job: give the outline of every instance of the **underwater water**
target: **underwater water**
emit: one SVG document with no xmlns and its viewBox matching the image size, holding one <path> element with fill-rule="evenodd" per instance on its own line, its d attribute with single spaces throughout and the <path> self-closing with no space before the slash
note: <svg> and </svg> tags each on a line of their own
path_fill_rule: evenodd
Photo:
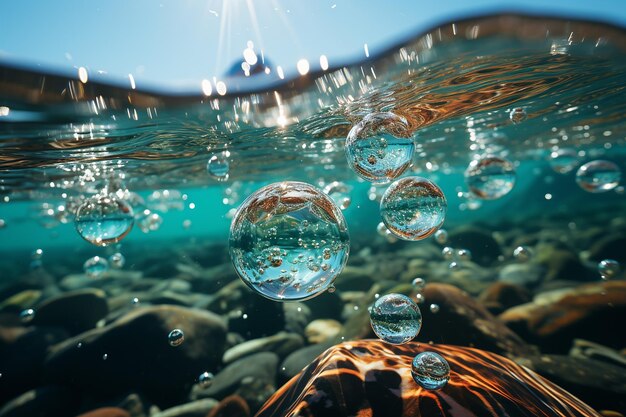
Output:
<svg viewBox="0 0 626 417">
<path fill-rule="evenodd" d="M 622 172 L 626 167 L 626 30 L 608 24 L 506 14 L 449 22 L 368 59 L 337 66 L 311 62 L 293 79 L 274 76 L 275 69 L 202 82 L 196 91 L 151 91 L 90 81 L 85 69 L 65 76 L 0 62 L 0 416 L 278 416 L 421 415 L 618 416 L 626 414 L 626 205 Z M 404 303 L 401 307 L 384 303 L 387 293 Z"/>
</svg>

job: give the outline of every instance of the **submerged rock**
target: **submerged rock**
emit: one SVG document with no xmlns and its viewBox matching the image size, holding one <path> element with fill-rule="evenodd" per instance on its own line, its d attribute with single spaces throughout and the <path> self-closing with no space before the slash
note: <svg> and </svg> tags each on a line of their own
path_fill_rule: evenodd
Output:
<svg viewBox="0 0 626 417">
<path fill-rule="evenodd" d="M 253 339 L 239 344 L 227 350 L 223 356 L 223 362 L 227 364 L 231 363 L 243 357 L 257 353 L 270 351 L 277 354 L 280 358 L 284 357 L 303 346 L 304 342 L 303 338 L 299 335 L 285 332 L 280 332 L 276 334 L 265 338 Z"/>
<path fill-rule="evenodd" d="M 126 410 L 116 407 L 101 407 L 103 408 L 96 409 L 79 415 L 78 417 L 133 417 Z"/>
<path fill-rule="evenodd" d="M 542 266 L 530 263 L 524 263 L 522 264 L 513 264 L 507 265 L 500 270 L 498 280 L 505 283 L 527 287 L 534 287 L 541 283 L 545 273 L 544 269 Z"/>
<path fill-rule="evenodd" d="M 0 417 L 73 417 L 78 406 L 78 397 L 75 392 L 65 387 L 57 386 L 46 386 L 29 391 L 10 401 L 0 409 Z"/>
<path fill-rule="evenodd" d="M 45 380 L 79 388 L 93 396 L 106 396 L 130 391 L 141 392 L 150 400 L 160 406 L 171 406 L 184 400 L 189 389 L 199 373 L 205 370 L 214 371 L 220 362 L 225 344 L 226 328 L 221 318 L 209 312 L 172 306 L 157 306 L 136 309 L 109 325 L 89 331 L 54 346 L 46 361 L 44 375 Z M 168 333 L 175 328 L 183 329 L 186 341 L 175 348 L 168 343 Z M 167 383 L 163 383 L 163 378 L 167 378 Z"/>
<path fill-rule="evenodd" d="M 423 325 L 417 340 L 429 342 L 442 343 L 474 347 L 501 354 L 524 355 L 533 351 L 523 340 L 498 320 L 478 302 L 471 297 L 454 286 L 443 284 L 427 284 L 422 293 L 426 302 L 422 305 Z M 439 307 L 439 311 L 435 313 L 424 307 L 436 303 Z"/>
<path fill-rule="evenodd" d="M 333 341 L 327 341 L 316 345 L 312 345 L 299 349 L 291 354 L 281 363 L 279 373 L 280 381 L 285 382 L 300 372 L 318 356 L 327 349 L 336 343 Z"/>
<path fill-rule="evenodd" d="M 309 343 L 314 344 L 323 342 L 331 338 L 336 336 L 341 332 L 342 326 L 338 321 L 330 319 L 317 319 L 308 324 L 305 330 L 305 334 Z"/>
<path fill-rule="evenodd" d="M 151 415 L 151 417 L 206 417 L 208 413 L 212 411 L 218 404 L 218 401 L 213 399 L 208 398 L 194 401 L 167 409 Z"/>
<path fill-rule="evenodd" d="M 575 338 L 581 338 L 616 348 L 621 348 L 626 345 L 626 333 L 622 331 L 610 331 L 607 326 L 626 322 L 626 281 L 608 281 L 581 285 L 573 289 L 558 291 L 547 296 L 537 296 L 532 302 L 514 307 L 501 314 L 499 318 L 528 342 L 539 345 L 542 351 L 548 353 L 566 353 L 570 348 Z"/>
<path fill-rule="evenodd" d="M 0 374 L 0 404 L 26 391 L 40 386 L 42 379 L 42 373 L 47 352 L 49 347 L 64 340 L 68 337 L 67 332 L 60 328 L 51 327 L 23 328 L 17 328 L 19 332 L 14 340 L 5 340 L 10 343 L 4 344 L 4 333 L 16 328 L 0 327 Z"/>
<path fill-rule="evenodd" d="M 390 345 L 378 340 L 364 340 L 343 343 L 327 350 L 291 381 L 276 392 L 259 411 L 256 417 L 334 416 L 442 416 L 494 416 L 513 415 L 522 417 L 599 416 L 595 411 L 572 395 L 533 372 L 501 356 L 475 349 L 444 345 L 425 345 L 412 342 L 405 345 Z M 448 361 L 451 370 L 450 381 L 439 391 L 429 391 L 421 388 L 411 377 L 411 363 L 416 354 L 427 350 L 440 354 Z"/>
<path fill-rule="evenodd" d="M 547 244 L 539 244 L 536 249 L 536 262 L 546 269 L 545 281 L 587 281 L 598 278 L 592 271 L 587 269 L 576 254 L 568 249 L 553 245 Z"/>
<path fill-rule="evenodd" d="M 479 295 L 479 301 L 493 314 L 498 314 L 509 308 L 513 307 L 517 305 L 529 302 L 531 298 L 529 291 L 519 285 L 503 282 L 495 282 Z"/>
<path fill-rule="evenodd" d="M 227 397 L 220 402 L 206 417 L 250 417 L 251 413 L 248 405 L 244 399 L 236 395 L 232 395 Z"/>
<path fill-rule="evenodd" d="M 108 308 L 106 299 L 106 295 L 102 290 L 94 289 L 85 289 L 65 293 L 59 296 L 46 300 L 36 308 L 36 313 L 31 323 L 32 325 L 41 326 L 57 326 L 65 328 L 72 334 L 76 334 L 94 328 L 97 322 L 105 317 L 108 312 Z"/>
<path fill-rule="evenodd" d="M 275 354 L 270 352 L 263 352 L 247 356 L 236 361 L 227 366 L 218 373 L 210 386 L 206 388 L 196 385 L 192 393 L 192 398 L 211 398 L 222 399 L 227 396 L 233 394 L 237 394 L 244 398 L 253 408 L 257 408 L 276 390 L 275 383 L 277 366 L 280 358 Z"/>
<path fill-rule="evenodd" d="M 626 263 L 626 238 L 622 232 L 618 234 L 613 234 L 605 237 L 599 240 L 592 245 L 589 251 L 590 259 L 596 262 L 598 262 L 604 259 L 614 259 L 621 263 Z"/>
<path fill-rule="evenodd" d="M 604 409 L 618 410 L 622 413 L 626 412 L 626 368 L 586 358 L 560 355 L 533 356 L 520 362 L 524 365 L 529 367 L 544 377 L 555 383 L 577 397 L 584 401 L 597 410 Z"/>
<path fill-rule="evenodd" d="M 489 265 L 496 261 L 501 254 L 501 248 L 490 232 L 481 229 L 476 227 L 462 227 L 449 233 L 448 241 L 447 245 L 459 249 L 468 249 L 472 254 L 473 261 L 480 265 Z"/>
</svg>

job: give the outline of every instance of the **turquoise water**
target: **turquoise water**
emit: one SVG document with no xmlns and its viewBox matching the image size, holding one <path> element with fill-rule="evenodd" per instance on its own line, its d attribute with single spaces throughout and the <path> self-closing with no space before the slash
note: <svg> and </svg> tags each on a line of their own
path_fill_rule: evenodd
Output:
<svg viewBox="0 0 626 417">
<path fill-rule="evenodd" d="M 108 325 L 146 305 L 174 304 L 218 314 L 228 323 L 229 347 L 283 330 L 306 337 L 305 346 L 318 344 L 291 327 L 264 329 L 278 307 L 256 299 L 252 289 L 237 293 L 235 269 L 250 276 L 248 287 L 267 285 L 257 292 L 275 300 L 285 290 L 279 281 L 263 281 L 266 268 L 283 268 L 281 245 L 316 257 L 320 265 L 294 267 L 293 273 L 313 282 L 323 266 L 324 248 L 295 247 L 297 233 L 288 224 L 310 224 L 317 229 L 297 235 L 316 243 L 330 237 L 347 241 L 347 233 L 324 229 L 323 204 L 298 207 L 292 212 L 262 208 L 269 225 L 244 223 L 228 254 L 229 230 L 237 209 L 248 196 L 270 183 L 301 180 L 320 189 L 335 188 L 351 238 L 347 272 L 336 277 L 338 312 L 332 316 L 345 338 L 373 336 L 349 328 L 371 300 L 397 284 L 406 292 L 418 272 L 429 281 L 457 285 L 497 314 L 504 313 L 478 296 L 494 281 L 513 282 L 529 294 L 525 302 L 550 290 L 569 290 L 583 284 L 603 282 L 598 274 L 594 246 L 609 236 L 619 243 L 626 223 L 623 179 L 626 166 L 626 31 L 601 23 L 509 16 L 450 22 L 366 60 L 328 68 L 313 62 L 305 73 L 293 79 L 264 78 L 264 72 L 249 77 L 231 76 L 219 82 L 206 79 L 197 89 L 149 91 L 88 81 L 84 74 L 53 74 L 0 62 L 0 280 L 7 298 L 32 287 L 42 292 L 36 300 L 19 306 L 35 309 L 49 298 L 77 288 L 104 288 L 108 311 L 99 320 Z M 349 162 L 355 158 L 344 146 L 352 128 L 375 119 L 371 114 L 391 114 L 403 123 L 385 125 L 385 132 L 359 150 L 358 163 L 373 166 L 384 160 L 382 177 L 423 176 L 442 190 L 448 207 L 439 199 L 412 201 L 402 197 L 384 210 L 399 211 L 409 228 L 426 221 L 430 228 L 425 239 L 404 242 L 381 229 L 380 200 L 389 184 L 374 185 Z M 115 207 L 101 222 L 75 215 L 98 193 L 110 195 L 133 209 Z M 92 256 L 107 258 L 119 251 L 126 261 L 92 281 L 83 281 L 83 263 Z M 626 347 L 623 337 L 588 335 L 577 327 L 573 333 L 618 351 Z M 447 308 L 425 300 L 423 326 Z M 577 173 L 579 166 L 597 160 L 608 160 L 599 174 Z M 343 270 L 345 247 L 329 256 L 331 273 Z M 476 240 L 454 240 L 453 234 L 471 227 L 481 229 Z M 188 371 L 195 376 L 225 370 L 220 356 L 214 365 Z M 193 332 L 171 336 L 172 348 L 193 343 Z M 541 345 L 542 337 L 520 333 L 528 343 L 540 345 L 540 352 L 553 353 L 552 345 Z M 571 251 L 563 266 L 551 264 L 552 251 Z M 609 263 L 609 278 L 619 283 L 624 277 L 622 267 Z M 483 157 L 497 157 L 497 166 L 474 170 Z M 130 301 L 138 291 L 151 293 L 155 302 Z M 331 287 L 323 279 L 310 285 L 315 294 Z M 450 243 L 443 234 L 430 237 L 439 226 L 451 233 Z M 612 319 L 622 318 L 624 299 L 609 302 L 622 306 Z M 13 315 L 18 307 L 8 303 L 0 311 Z M 168 406 L 185 402 L 178 397 L 163 402 Z M 449 244 L 452 257 L 444 258 L 441 250 Z M 554 349 L 565 355 L 557 334 Z M 256 323 L 247 328 L 248 308 Z M 287 292 L 287 298 L 304 299 L 297 292 Z M 155 296 L 172 281 L 163 298 Z M 175 298 L 177 290 L 193 302 Z M 185 380 L 178 385 L 189 388 L 195 381 Z M 499 248 L 496 254 L 490 252 L 493 240 Z M 602 183 L 583 187 L 581 181 Z"/>
</svg>

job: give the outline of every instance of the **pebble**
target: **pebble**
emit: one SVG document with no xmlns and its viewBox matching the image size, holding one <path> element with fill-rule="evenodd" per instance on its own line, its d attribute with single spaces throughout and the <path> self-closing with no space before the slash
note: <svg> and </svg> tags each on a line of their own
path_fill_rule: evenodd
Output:
<svg viewBox="0 0 626 417">
<path fill-rule="evenodd" d="M 286 356 L 290 353 L 302 347 L 304 343 L 302 336 L 296 334 L 284 332 L 280 332 L 274 335 L 262 338 L 249 340 L 239 344 L 227 350 L 224 354 L 222 359 L 223 363 L 228 364 L 247 356 L 262 352 L 270 351 L 276 354 L 281 358 Z"/>
<path fill-rule="evenodd" d="M 338 335 L 342 329 L 342 324 L 336 320 L 330 319 L 317 319 L 308 324 L 305 330 L 305 335 L 309 343 L 314 344 L 321 343 Z"/>
</svg>

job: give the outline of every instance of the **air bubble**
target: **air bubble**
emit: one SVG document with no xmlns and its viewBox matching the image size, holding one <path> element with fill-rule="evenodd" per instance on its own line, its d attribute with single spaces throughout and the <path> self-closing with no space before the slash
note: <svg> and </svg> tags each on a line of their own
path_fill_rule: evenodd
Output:
<svg viewBox="0 0 626 417">
<path fill-rule="evenodd" d="M 576 183 L 584 190 L 593 193 L 602 193 L 613 189 L 618 186 L 621 179 L 621 172 L 618 166 L 612 162 L 603 160 L 596 160 L 587 163 L 580 167 L 576 174 Z"/>
<path fill-rule="evenodd" d="M 443 224 L 447 209 L 447 203 L 444 195 L 440 188 L 432 182 L 422 177 L 406 177 L 392 183 L 384 194 L 380 204 L 380 208 L 382 219 L 386 227 L 396 236 L 404 240 L 420 240 L 426 238 L 436 232 Z"/>
<path fill-rule="evenodd" d="M 450 378 L 450 368 L 448 363 L 443 357 L 436 353 L 432 352 L 422 352 L 415 357 L 412 362 L 412 368 L 411 373 L 415 381 L 422 387 L 428 390 L 437 390 L 443 388 L 448 382 Z"/>
<path fill-rule="evenodd" d="M 77 210 L 75 220 L 75 227 L 81 237 L 91 243 L 98 246 L 104 246 L 118 242 L 128 234 L 133 226 L 134 218 L 132 208 L 125 201 L 110 197 L 95 197 L 82 204 Z"/>
<path fill-rule="evenodd" d="M 179 329 L 173 329 L 168 335 L 168 341 L 170 345 L 171 346 L 175 347 L 179 346 L 184 342 L 185 338 L 183 331 Z"/>
<path fill-rule="evenodd" d="M 279 301 L 310 299 L 329 289 L 347 261 L 349 249 L 349 237 L 346 223 L 341 211 L 328 196 L 311 185 L 299 182 L 283 182 L 269 185 L 260 189 L 245 200 L 239 208 L 231 224 L 230 235 L 230 251 L 231 259 L 240 278 L 253 290 L 268 298 Z M 282 271 L 283 260 L 302 258 L 302 262 L 293 265 L 297 272 Z"/>
<path fill-rule="evenodd" d="M 408 123 L 405 119 L 392 113 L 373 113 L 366 116 L 349 131 L 345 147 L 348 164 L 358 176 L 371 182 L 380 184 L 388 182 L 396 178 L 410 166 L 415 147 L 412 138 L 406 138 L 408 131 Z"/>
<path fill-rule="evenodd" d="M 376 335 L 385 342 L 395 344 L 402 344 L 407 343 L 417 336 L 421 328 L 422 322 L 422 316 L 418 306 L 407 296 L 400 294 L 393 293 L 382 296 L 375 301 L 370 310 L 370 319 L 372 327 Z"/>
<path fill-rule="evenodd" d="M 87 276 L 91 278 L 98 278 L 102 275 L 109 270 L 109 265 L 108 260 L 99 256 L 95 256 L 86 260 L 83 266 L 84 271 Z"/>
<path fill-rule="evenodd" d="M 507 160 L 502 158 L 491 156 L 487 156 L 472 161 L 465 172 L 465 179 L 470 191 L 477 197 L 488 200 L 498 199 L 509 193 L 513 189 L 516 179 L 516 174 L 513 164 Z"/>
</svg>

